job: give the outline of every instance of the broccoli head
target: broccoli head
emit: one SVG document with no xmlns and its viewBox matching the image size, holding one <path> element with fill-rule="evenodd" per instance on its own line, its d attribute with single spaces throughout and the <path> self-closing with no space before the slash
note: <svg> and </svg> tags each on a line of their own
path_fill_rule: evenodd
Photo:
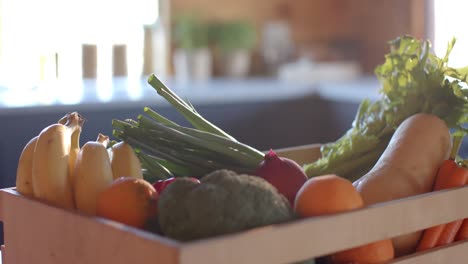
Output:
<svg viewBox="0 0 468 264">
<path fill-rule="evenodd" d="M 185 178 L 179 178 L 172 183 L 161 193 L 158 203 L 158 219 L 162 232 L 167 236 L 182 241 L 186 241 L 216 236 L 245 230 L 256 227 L 284 222 L 294 219 L 294 213 L 287 199 L 277 191 L 275 187 L 260 177 L 240 174 L 227 170 L 217 170 L 201 178 L 201 183 L 197 183 Z"/>
</svg>

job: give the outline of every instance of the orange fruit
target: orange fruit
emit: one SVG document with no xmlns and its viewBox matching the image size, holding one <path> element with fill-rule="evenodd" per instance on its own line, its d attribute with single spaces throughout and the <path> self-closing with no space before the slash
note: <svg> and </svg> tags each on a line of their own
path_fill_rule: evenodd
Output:
<svg viewBox="0 0 468 264">
<path fill-rule="evenodd" d="M 349 180 L 335 175 L 325 175 L 314 177 L 305 182 L 297 193 L 294 205 L 294 209 L 299 216 L 304 217 L 332 214 L 360 208 L 364 206 L 363 200 L 359 192 L 355 188 Z"/>
<path fill-rule="evenodd" d="M 295 212 L 302 217 L 310 217 L 338 213 L 360 208 L 364 207 L 364 203 L 360 194 L 355 188 L 350 181 L 344 178 L 332 174 L 315 177 L 308 180 L 301 188 L 296 196 L 294 207 Z M 333 254 L 330 257 L 331 262 L 336 264 L 349 263 L 357 263 L 366 264 L 381 263 L 390 260 L 394 258 L 394 248 L 391 239 L 386 239 Z"/>
<path fill-rule="evenodd" d="M 144 228 L 148 221 L 155 218 L 157 211 L 157 202 L 158 194 L 154 187 L 148 182 L 140 178 L 128 177 L 122 177 L 115 179 L 111 185 L 99 194 L 97 202 L 96 214 L 101 217 L 107 218 L 121 223 L 139 228 Z"/>
</svg>

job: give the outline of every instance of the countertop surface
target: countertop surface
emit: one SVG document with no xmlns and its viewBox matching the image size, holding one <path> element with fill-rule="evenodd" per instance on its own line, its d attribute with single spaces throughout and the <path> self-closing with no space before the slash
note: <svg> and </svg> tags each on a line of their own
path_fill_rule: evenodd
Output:
<svg viewBox="0 0 468 264">
<path fill-rule="evenodd" d="M 272 101 L 290 99 L 311 95 L 317 95 L 330 100 L 360 103 L 364 98 L 374 99 L 378 98 L 380 85 L 375 77 L 363 77 L 358 79 L 346 81 L 327 81 L 312 83 L 308 83 L 281 81 L 271 78 L 251 78 L 243 80 L 214 79 L 206 82 L 198 82 L 184 83 L 171 80 L 162 80 L 166 85 L 183 99 L 188 99 L 193 105 L 202 104 Z M 140 80 L 132 81 L 127 78 L 115 78 L 111 81 L 106 83 L 99 80 L 83 80 L 72 84 L 68 83 L 55 83 L 36 87 L 32 89 L 8 89 L 0 87 L 0 115 L 11 114 L 28 111 L 57 111 L 73 105 L 77 111 L 83 108 L 129 107 L 168 104 L 146 81 L 146 77 Z"/>
</svg>

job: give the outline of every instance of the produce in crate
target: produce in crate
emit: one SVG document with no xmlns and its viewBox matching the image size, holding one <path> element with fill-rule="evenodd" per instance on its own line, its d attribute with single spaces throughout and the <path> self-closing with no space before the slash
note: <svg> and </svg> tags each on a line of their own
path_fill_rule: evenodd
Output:
<svg viewBox="0 0 468 264">
<path fill-rule="evenodd" d="M 366 205 L 374 204 L 430 192 L 434 183 L 438 168 L 449 155 L 451 142 L 449 130 L 444 121 L 433 115 L 420 113 L 407 118 L 398 128 L 392 137 L 389 144 L 373 168 L 365 175 L 354 183 L 357 189 L 361 194 Z M 396 255 L 400 256 L 414 251 L 420 238 L 421 232 L 404 235 L 393 239 Z"/>
<path fill-rule="evenodd" d="M 153 222 L 156 221 L 157 213 L 157 203 L 159 195 L 152 185 L 146 181 L 140 178 L 130 177 L 122 177 L 115 180 L 97 196 L 96 215 L 102 217 L 106 218 L 131 226 L 144 229 Z"/>
<path fill-rule="evenodd" d="M 79 153 L 81 149 L 80 142 L 81 134 L 82 130 L 82 126 L 80 127 L 79 127 L 73 132 L 71 136 L 71 140 L 70 151 L 68 159 L 68 177 L 69 177 L 72 184 L 74 184 L 75 178 L 74 172 L 75 168 L 75 163 Z"/>
<path fill-rule="evenodd" d="M 35 136 L 27 143 L 23 149 L 19 159 L 16 174 L 16 190 L 23 195 L 29 197 L 33 197 L 34 195 L 33 191 L 32 178 L 32 171 L 33 155 L 37 140 L 39 136 Z"/>
<path fill-rule="evenodd" d="M 35 136 L 26 144 L 21 153 L 19 158 L 18 163 L 16 174 L 16 190 L 23 195 L 30 197 L 34 197 L 32 179 L 32 175 L 33 155 L 37 140 L 39 136 Z M 61 124 L 65 124 L 69 115 L 66 115 L 60 119 L 57 123 Z M 73 140 L 72 143 L 73 146 Z"/>
<path fill-rule="evenodd" d="M 193 128 L 181 126 L 148 108 L 134 120 L 113 120 L 114 136 L 121 140 L 109 152 L 114 166 L 110 165 L 114 180 L 103 185 L 92 183 L 94 188 L 86 189 L 88 183 L 82 180 L 101 170 L 107 171 L 99 176 L 109 179 L 109 157 L 104 147 L 99 155 L 106 161 L 94 160 L 95 165 L 84 166 L 80 148 L 79 139 L 82 124 L 50 137 L 57 149 L 52 153 L 63 153 L 61 160 L 55 155 L 40 159 L 43 168 L 48 168 L 55 180 L 62 180 L 62 184 L 49 193 L 70 194 L 70 185 L 78 191 L 71 197 L 86 197 L 97 203 L 96 214 L 135 227 L 148 229 L 148 226 L 157 226 L 164 235 L 184 241 L 226 234 L 260 226 L 295 220 L 291 207 L 304 208 L 324 199 L 322 214 L 346 202 L 346 192 L 336 191 L 325 192 L 326 187 L 313 192 L 318 198 L 299 199 L 297 193 L 306 185 L 307 176 L 318 181 L 323 174 L 333 173 L 350 181 L 365 174 L 355 185 L 365 202 L 357 207 L 428 192 L 432 189 L 435 172 L 443 159 L 450 144 L 448 127 L 460 131 L 467 131 L 461 125 L 467 121 L 467 90 L 461 87 L 468 69 L 454 69 L 447 67 L 447 59 L 453 44 L 449 48 L 446 56 L 441 59 L 430 53 L 428 42 L 421 42 L 409 37 L 403 37 L 391 42 L 392 49 L 385 63 L 377 68 L 376 72 L 383 85 L 382 98 L 373 103 L 367 100 L 361 104 L 351 129 L 337 141 L 323 146 L 321 159 L 302 168 L 293 161 L 278 156 L 272 151 L 264 153 L 240 142 L 202 117 L 190 103 L 182 100 L 153 75 L 147 81 L 192 124 Z M 365 260 L 372 263 L 380 261 L 371 258 L 383 256 L 382 261 L 387 260 L 391 240 L 386 240 L 334 254 L 334 262 Z M 420 232 L 393 239 L 396 255 L 412 252 L 420 235 Z M 39 148 L 40 136 L 25 149 L 24 160 L 33 159 L 39 169 L 39 153 L 46 153 L 43 142 Z M 74 209 L 74 201 L 65 196 L 60 199 L 43 199 L 51 204 Z M 85 171 L 98 167 L 92 174 L 70 170 L 75 163 Z M 79 210 L 93 215 L 91 208 L 79 206 Z M 33 185 L 32 191 L 43 194 Z M 26 181 L 18 177 L 19 186 Z M 29 191 L 24 183 L 24 194 Z M 50 166 L 51 162 L 57 163 L 56 167 Z M 410 165 L 418 168 L 412 171 Z M 18 175 L 25 174 L 18 169 Z M 353 209 L 340 208 L 344 211 Z"/>
<path fill-rule="evenodd" d="M 457 165 L 457 157 L 459 148 L 463 139 L 463 136 L 455 136 L 453 140 L 452 150 L 448 159 L 444 160 L 438 171 L 433 188 L 434 191 L 464 186 L 468 183 L 468 169 L 461 163 Z M 449 244 L 458 239 L 468 238 L 463 235 L 465 232 L 462 227 L 464 219 L 460 219 L 453 222 L 432 227 L 425 230 L 420 241 L 418 242 L 417 251 L 427 250 L 432 248 Z"/>
<path fill-rule="evenodd" d="M 110 152 L 113 177 L 115 179 L 122 177 L 128 177 L 143 178 L 141 164 L 132 147 L 128 143 L 121 141 L 112 145 Z"/>
<path fill-rule="evenodd" d="M 301 217 L 312 217 L 340 213 L 363 208 L 365 205 L 360 193 L 355 188 L 350 181 L 334 174 L 315 177 L 309 180 L 302 186 L 297 195 L 294 210 Z M 394 248 L 391 239 L 386 239 L 354 248 L 335 253 L 329 256 L 330 262 L 335 264 L 356 263 L 382 263 L 390 260 L 394 258 Z"/>
<path fill-rule="evenodd" d="M 463 221 L 461 226 L 457 233 L 455 240 L 458 241 L 468 239 L 468 218 L 465 218 Z M 464 175 L 468 174 L 468 159 L 466 159 L 462 162 L 460 162 L 456 168 L 456 173 L 464 174 Z"/>
<path fill-rule="evenodd" d="M 178 178 L 175 177 L 174 177 L 167 179 L 163 180 L 159 180 L 154 183 L 153 182 L 153 186 L 160 195 L 164 189 L 165 190 L 167 186 L 173 182 Z M 184 178 L 189 179 L 195 182 L 196 183 L 200 183 L 200 180 L 196 178 L 192 177 L 186 177 Z"/>
<path fill-rule="evenodd" d="M 323 145 L 321 149 L 322 158 L 304 167 L 309 177 L 331 173 L 335 173 L 353 181 L 365 174 L 371 169 L 382 154 L 396 129 L 405 119 L 412 115 L 420 112 L 433 114 L 445 121 L 451 129 L 467 132 L 467 128 L 462 126 L 468 122 L 468 91 L 465 87 L 467 79 L 468 67 L 459 69 L 452 68 L 447 65 L 450 53 L 455 43 L 455 39 L 450 42 L 445 56 L 441 59 L 432 53 L 429 41 L 423 42 L 409 36 L 403 36 L 390 42 L 390 53 L 386 55 L 385 62 L 375 69 L 375 73 L 381 84 L 381 98 L 373 102 L 365 99 L 361 104 L 351 127 L 343 136 L 336 141 Z"/>
<path fill-rule="evenodd" d="M 218 170 L 200 178 L 201 184 L 185 177 L 177 179 L 173 182 L 161 193 L 158 203 L 158 218 L 162 233 L 172 238 L 183 241 L 205 238 L 237 232 L 261 226 L 280 223 L 293 220 L 294 214 L 288 200 L 275 189 L 271 184 L 259 177 L 240 174 L 227 170 Z"/>
<path fill-rule="evenodd" d="M 113 120 L 114 136 L 130 144 L 136 149 L 146 173 L 145 179 L 153 182 L 177 176 L 183 176 L 200 177 L 216 170 L 226 169 L 241 173 L 260 176 L 277 188 L 280 193 L 287 197 L 292 204 L 298 190 L 307 178 L 302 168 L 292 160 L 281 158 L 276 159 L 274 151 L 270 151 L 268 155 L 238 141 L 199 115 L 193 107 L 181 99 L 152 74 L 149 79 L 149 83 L 167 100 L 175 106 L 195 128 L 183 127 L 165 118 L 148 108 L 143 109 L 146 115 L 138 115 L 138 121 L 129 119 L 125 120 Z"/>
<path fill-rule="evenodd" d="M 304 166 L 307 176 L 313 177 L 329 173 L 333 173 L 354 181 L 367 174 L 359 188 L 367 204 L 405 197 L 430 191 L 435 175 L 434 171 L 446 155 L 448 147 L 450 135 L 448 128 L 461 132 L 468 131 L 462 126 L 468 121 L 468 90 L 463 87 L 468 69 L 455 69 L 447 66 L 448 57 L 455 41 L 450 43 L 445 57 L 439 58 L 430 52 L 430 44 L 405 36 L 390 42 L 391 52 L 386 57 L 386 61 L 376 69 L 376 73 L 382 84 L 382 97 L 373 103 L 365 99 L 360 106 L 352 127 L 346 134 L 335 142 L 325 144 L 321 150 L 322 158 L 315 162 Z M 191 104 L 182 100 L 153 75 L 148 80 L 150 85 L 179 111 L 195 128 L 183 127 L 161 116 L 149 108 L 144 109 L 145 114 L 138 116 L 138 120 L 114 120 L 115 136 L 135 147 L 146 171 L 146 175 L 157 176 L 164 178 L 177 176 L 202 175 L 214 170 L 226 168 L 241 173 L 255 174 L 254 170 L 265 157 L 263 153 L 239 142 L 200 116 Z M 427 126 L 423 134 L 427 132 L 424 143 L 433 152 L 418 152 L 408 157 L 404 164 L 426 160 L 428 167 L 417 168 L 424 177 L 418 180 L 420 184 L 414 186 L 406 184 L 411 180 L 404 177 L 385 177 L 376 175 L 384 172 L 383 165 L 396 144 L 387 149 L 392 138 L 394 143 L 400 140 L 399 135 L 394 136 L 397 129 L 406 119 L 417 119 L 417 114 L 426 113 L 426 119 L 437 120 L 434 128 Z M 396 255 L 400 255 L 413 251 L 420 233 L 394 238 Z M 392 181 L 393 189 L 378 183 Z M 387 155 L 376 164 L 385 150 Z M 283 185 L 272 182 L 279 190 Z M 285 174 L 285 182 L 289 180 Z M 436 137 L 429 137 L 434 133 Z"/>
<path fill-rule="evenodd" d="M 72 189 L 72 183 L 68 173 L 69 159 L 71 144 L 71 136 L 77 129 L 81 129 L 83 123 L 83 119 L 77 113 L 73 113 L 68 116 L 66 124 L 52 124 L 42 130 L 38 137 L 33 156 L 32 178 L 34 197 L 45 202 L 62 208 L 73 209 L 75 208 Z"/>
<path fill-rule="evenodd" d="M 343 137 L 334 142 L 325 144 L 322 149 L 322 158 L 315 162 L 304 166 L 306 172 L 309 177 L 333 173 L 354 181 L 369 171 L 374 165 L 387 146 L 397 127 L 407 118 L 417 113 L 430 113 L 444 120 L 450 128 L 462 131 L 467 131 L 461 126 L 468 121 L 468 90 L 463 88 L 468 69 L 455 69 L 447 66 L 448 57 L 455 41 L 450 43 L 446 56 L 441 59 L 430 52 L 430 45 L 428 41 L 422 42 L 406 35 L 390 42 L 391 52 L 386 57 L 385 63 L 377 67 L 376 74 L 382 83 L 381 98 L 373 103 L 365 99 L 360 106 L 352 127 Z M 183 127 L 164 117 L 149 108 L 144 108 L 144 114 L 138 116 L 138 120 L 113 120 L 114 136 L 127 142 L 137 149 L 144 168 L 146 177 L 152 181 L 163 178 L 191 175 L 203 175 L 213 170 L 226 168 L 241 173 L 248 173 L 252 174 L 265 155 L 261 152 L 237 141 L 231 136 L 202 117 L 191 104 L 181 99 L 152 74 L 148 80 L 149 84 L 170 103 L 192 124 L 194 128 Z"/>
<path fill-rule="evenodd" d="M 96 141 L 90 141 L 84 144 L 79 152 L 73 167 L 74 179 L 73 184 L 74 196 L 77 210 L 90 215 L 96 215 L 97 198 L 99 194 L 109 186 L 113 181 L 112 169 L 110 159 L 106 148 L 110 138 L 100 133 Z"/>
<path fill-rule="evenodd" d="M 279 192 L 285 196 L 290 202 L 293 207 L 294 202 L 297 193 L 301 187 L 307 180 L 307 176 L 300 166 L 294 161 L 288 158 L 280 157 L 272 150 L 271 150 L 266 154 L 264 159 L 255 170 L 254 174 L 264 179 L 277 188 Z"/>
</svg>

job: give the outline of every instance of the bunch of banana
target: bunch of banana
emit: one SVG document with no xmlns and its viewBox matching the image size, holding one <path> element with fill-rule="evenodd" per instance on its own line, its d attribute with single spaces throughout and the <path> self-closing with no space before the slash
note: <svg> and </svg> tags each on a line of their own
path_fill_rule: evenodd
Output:
<svg viewBox="0 0 468 264">
<path fill-rule="evenodd" d="M 24 148 L 20 156 L 17 169 L 16 186 L 18 192 L 28 197 L 35 198 L 55 206 L 70 209 L 75 208 L 73 196 L 72 183 L 70 175 L 69 164 L 74 163 L 75 157 L 71 154 L 72 148 L 79 148 L 79 143 L 75 146 L 72 142 L 72 135 L 76 136 L 76 142 L 79 142 L 79 138 L 84 120 L 77 112 L 73 112 L 60 119 L 58 123 L 52 124 L 46 127 L 36 136 L 29 141 Z"/>
<path fill-rule="evenodd" d="M 34 197 L 32 178 L 33 156 L 37 141 L 40 136 L 35 136 L 26 144 L 21 153 L 18 163 L 16 177 L 16 190 L 20 193 L 28 197 Z M 70 115 L 69 113 L 56 122 L 59 124 L 65 125 Z"/>
<path fill-rule="evenodd" d="M 76 209 L 87 214 L 94 215 L 98 193 L 111 184 L 113 180 L 122 177 L 130 177 L 143 178 L 140 161 L 131 146 L 125 142 L 119 142 L 108 148 L 110 138 L 100 133 L 96 141 L 89 141 L 80 148 L 80 138 L 84 120 L 76 111 L 66 115 L 56 123 L 49 125 L 27 143 L 22 152 L 18 163 L 16 179 L 16 188 L 18 192 L 28 197 L 35 198 L 52 205 L 68 209 Z"/>
<path fill-rule="evenodd" d="M 20 193 L 28 197 L 33 197 L 32 171 L 33 159 L 33 155 L 37 140 L 38 140 L 38 136 L 35 136 L 27 143 L 23 149 L 19 159 L 18 164 L 16 176 L 16 190 Z M 59 120 L 57 123 L 64 125 L 67 121 L 69 114 L 67 114 Z"/>
<path fill-rule="evenodd" d="M 90 141 L 83 145 L 78 154 L 74 168 L 74 192 L 77 209 L 82 212 L 91 215 L 96 215 L 97 198 L 100 192 L 106 188 L 116 179 L 122 177 L 130 177 L 143 178 L 141 170 L 141 164 L 133 149 L 125 142 L 118 142 L 111 147 L 106 149 L 109 143 L 109 137 L 99 133 L 97 141 Z"/>
</svg>

